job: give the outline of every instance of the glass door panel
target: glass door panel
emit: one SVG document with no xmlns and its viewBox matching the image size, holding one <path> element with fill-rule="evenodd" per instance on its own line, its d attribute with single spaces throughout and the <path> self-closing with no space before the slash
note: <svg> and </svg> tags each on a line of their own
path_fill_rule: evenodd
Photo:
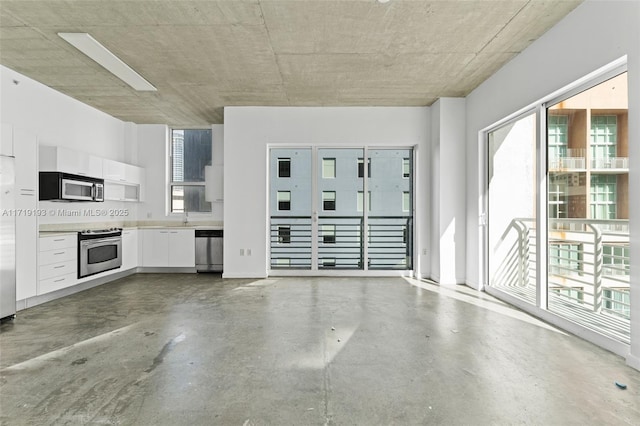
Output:
<svg viewBox="0 0 640 426">
<path fill-rule="evenodd" d="M 488 133 L 488 225 L 489 285 L 499 289 L 532 304 L 536 303 L 535 254 L 536 240 L 536 114 L 532 113 L 502 126 Z"/>
<path fill-rule="evenodd" d="M 413 249 L 412 245 L 413 209 L 413 161 L 411 149 L 370 149 L 368 153 L 368 199 L 368 264 L 368 269 L 385 270 L 393 269 L 408 270 L 412 269 Z"/>
<path fill-rule="evenodd" d="M 317 200 L 318 212 L 317 259 L 318 269 L 364 269 L 364 248 L 363 244 L 364 214 L 360 197 L 363 193 L 364 179 L 361 172 L 360 162 L 364 156 L 364 149 L 336 148 L 330 149 L 318 149 L 317 160 Z"/>
<path fill-rule="evenodd" d="M 627 74 L 623 73 L 548 107 L 546 113 L 548 122 L 557 122 L 559 117 L 563 117 L 567 142 L 567 157 L 554 167 L 550 164 L 548 174 L 549 213 L 547 238 L 548 244 L 548 310 L 623 343 L 629 343 L 630 298 L 629 213 L 628 122 L 627 91 L 618 89 L 627 87 Z M 554 126 L 548 125 L 547 148 L 552 150 Z"/>
<path fill-rule="evenodd" d="M 270 269 L 312 269 L 312 151 L 309 147 L 299 149 L 272 149 L 270 157 L 270 254 Z"/>
</svg>

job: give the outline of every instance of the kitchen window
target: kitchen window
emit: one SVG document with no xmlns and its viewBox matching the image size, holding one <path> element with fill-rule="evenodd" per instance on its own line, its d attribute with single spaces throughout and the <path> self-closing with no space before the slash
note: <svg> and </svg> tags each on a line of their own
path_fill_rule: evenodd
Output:
<svg viewBox="0 0 640 426">
<path fill-rule="evenodd" d="M 210 129 L 171 129 L 170 161 L 171 168 L 170 199 L 170 212 L 175 213 L 208 213 L 212 211 L 212 203 L 205 200 L 205 167 L 212 165 L 212 133 Z"/>
</svg>

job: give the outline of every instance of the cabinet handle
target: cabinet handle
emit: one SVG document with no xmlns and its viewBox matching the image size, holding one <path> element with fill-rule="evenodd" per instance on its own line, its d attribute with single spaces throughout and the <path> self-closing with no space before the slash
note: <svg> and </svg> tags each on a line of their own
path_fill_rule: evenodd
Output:
<svg viewBox="0 0 640 426">
<path fill-rule="evenodd" d="M 19 195 L 24 196 L 35 196 L 35 194 L 31 193 L 22 193 Z"/>
<path fill-rule="evenodd" d="M 58 253 L 54 253 L 54 255 L 58 255 L 65 254 L 65 252 L 60 252 Z"/>
<path fill-rule="evenodd" d="M 160 233 L 168 233 L 168 231 L 160 231 Z"/>
<path fill-rule="evenodd" d="M 54 269 L 57 269 L 66 267 L 66 265 L 62 265 L 58 266 L 55 266 Z"/>
<path fill-rule="evenodd" d="M 54 282 L 59 282 L 64 281 L 67 279 L 65 278 L 61 278 L 63 279 L 54 280 Z"/>
<path fill-rule="evenodd" d="M 58 241 L 62 241 L 66 240 L 63 238 L 61 239 L 54 239 L 53 241 L 57 242 Z"/>
</svg>

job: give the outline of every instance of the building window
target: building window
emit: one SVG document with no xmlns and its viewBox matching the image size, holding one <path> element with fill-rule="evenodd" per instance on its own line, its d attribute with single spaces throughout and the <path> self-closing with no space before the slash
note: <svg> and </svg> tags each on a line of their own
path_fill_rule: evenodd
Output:
<svg viewBox="0 0 640 426">
<path fill-rule="evenodd" d="M 212 165 L 212 133 L 210 129 L 171 129 L 171 148 L 170 152 L 171 172 L 170 195 L 170 209 L 172 213 L 203 212 L 207 213 L 212 211 L 212 203 L 205 200 L 205 166 Z"/>
<path fill-rule="evenodd" d="M 410 178 L 411 172 L 411 168 L 410 159 L 408 158 L 403 158 L 402 167 L 403 178 Z"/>
<path fill-rule="evenodd" d="M 277 196 L 278 210 L 281 211 L 287 211 L 291 210 L 291 195 L 290 191 L 277 191 Z"/>
<path fill-rule="evenodd" d="M 323 258 L 322 261 L 322 266 L 325 268 L 335 268 L 336 264 L 336 259 L 334 258 Z"/>
<path fill-rule="evenodd" d="M 275 266 L 279 268 L 287 268 L 291 266 L 291 263 L 290 258 L 278 258 L 274 260 L 276 260 L 276 264 Z"/>
<path fill-rule="evenodd" d="M 336 192 L 334 191 L 323 191 L 322 194 L 323 210 L 328 211 L 335 211 L 336 209 Z"/>
<path fill-rule="evenodd" d="M 617 218 L 617 175 L 599 175 L 595 174 L 591 176 L 591 218 L 604 220 L 615 219 Z"/>
<path fill-rule="evenodd" d="M 336 226 L 334 225 L 322 225 L 322 239 L 324 244 L 335 244 L 336 242 Z"/>
<path fill-rule="evenodd" d="M 291 227 L 289 226 L 279 226 L 278 229 L 278 243 L 281 244 L 290 244 L 291 242 Z"/>
<path fill-rule="evenodd" d="M 549 174 L 549 187 L 548 192 L 549 196 L 548 200 L 549 206 L 549 218 L 568 218 L 567 209 L 567 190 L 566 179 L 566 175 Z"/>
<path fill-rule="evenodd" d="M 364 178 L 364 159 L 362 158 L 358 158 L 357 167 L 358 174 L 358 178 Z M 371 160 L 369 157 L 367 160 L 367 176 L 371 178 Z"/>
<path fill-rule="evenodd" d="M 578 302 L 579 303 L 583 303 L 584 299 L 584 289 L 581 287 L 577 287 L 573 288 L 551 288 L 550 291 L 558 295 Z"/>
<path fill-rule="evenodd" d="M 553 115 L 549 114 L 547 118 L 548 146 L 548 156 L 550 164 L 550 168 L 558 168 L 560 160 L 567 157 L 567 149 L 568 139 L 567 135 L 568 123 L 568 115 Z"/>
<path fill-rule="evenodd" d="M 624 317 L 629 318 L 630 316 L 630 296 L 629 289 L 623 288 L 613 288 L 611 289 L 603 289 L 603 299 L 604 309 L 619 314 Z"/>
<path fill-rule="evenodd" d="M 357 209 L 358 213 L 363 211 L 364 201 L 364 192 L 362 191 L 358 191 L 357 194 Z M 368 191 L 367 197 L 368 211 L 371 211 L 371 191 Z"/>
<path fill-rule="evenodd" d="M 277 162 L 278 166 L 278 175 L 276 175 L 280 178 L 287 178 L 291 177 L 291 159 L 289 158 L 278 158 Z"/>
<path fill-rule="evenodd" d="M 610 161 L 616 157 L 617 145 L 617 116 L 613 115 L 591 115 L 591 130 L 590 137 L 592 160 L 593 164 L 592 167 L 597 169 L 604 168 L 611 168 Z"/>
<path fill-rule="evenodd" d="M 550 243 L 548 251 L 549 263 L 549 275 L 567 276 L 575 272 L 582 275 L 583 265 L 583 251 L 582 244 L 562 243 Z"/>
<path fill-rule="evenodd" d="M 410 192 L 403 192 L 402 195 L 402 211 L 405 212 L 410 212 L 411 208 Z"/>
<path fill-rule="evenodd" d="M 609 276 L 619 275 L 620 276 L 629 276 L 629 247 L 625 245 L 619 245 L 603 244 L 603 274 Z"/>
<path fill-rule="evenodd" d="M 325 178 L 335 178 L 336 176 L 336 159 L 334 158 L 323 158 L 322 161 L 322 177 Z"/>
</svg>

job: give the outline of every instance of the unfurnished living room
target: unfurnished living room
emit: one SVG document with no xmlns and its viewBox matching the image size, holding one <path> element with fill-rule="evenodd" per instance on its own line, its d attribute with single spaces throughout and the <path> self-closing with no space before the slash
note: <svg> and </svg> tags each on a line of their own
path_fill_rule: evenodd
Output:
<svg viewBox="0 0 640 426">
<path fill-rule="evenodd" d="M 640 151 L 640 1 L 568 0 L 198 0 L 0 0 L 0 424 L 254 425 L 519 424 L 640 424 L 640 301 L 637 226 L 640 216 L 640 170 L 635 167 Z"/>
</svg>

